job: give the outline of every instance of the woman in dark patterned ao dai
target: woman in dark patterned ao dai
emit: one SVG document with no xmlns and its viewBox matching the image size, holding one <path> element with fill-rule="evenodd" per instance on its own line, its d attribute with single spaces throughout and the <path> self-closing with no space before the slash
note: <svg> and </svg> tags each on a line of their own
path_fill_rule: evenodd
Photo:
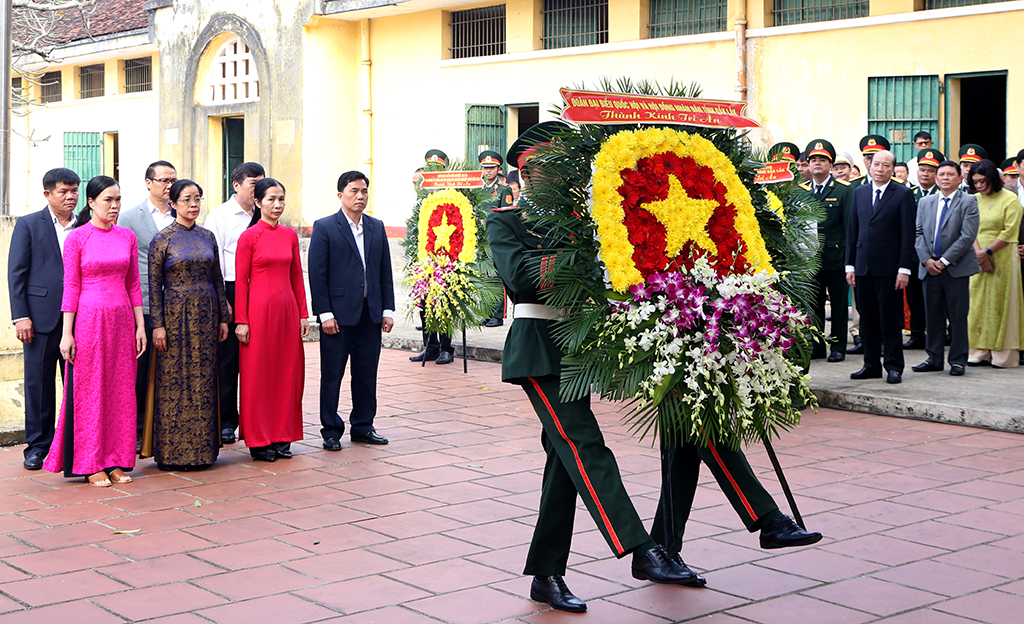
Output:
<svg viewBox="0 0 1024 624">
<path fill-rule="evenodd" d="M 170 189 L 170 199 L 176 212 L 176 220 L 156 236 L 149 250 L 150 305 L 155 350 L 155 381 L 151 383 L 153 400 L 152 435 L 152 454 L 162 470 L 206 468 L 216 461 L 221 443 L 218 401 L 217 342 L 227 339 L 229 312 L 216 241 L 212 232 L 196 225 L 202 202 L 202 188 L 192 180 L 177 180 Z"/>
</svg>

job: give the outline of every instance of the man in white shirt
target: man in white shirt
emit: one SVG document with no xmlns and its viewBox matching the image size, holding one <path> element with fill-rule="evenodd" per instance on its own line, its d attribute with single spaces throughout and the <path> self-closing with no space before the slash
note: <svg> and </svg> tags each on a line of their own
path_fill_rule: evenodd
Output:
<svg viewBox="0 0 1024 624">
<path fill-rule="evenodd" d="M 233 320 L 233 310 L 235 298 L 235 256 L 238 240 L 242 232 L 257 221 L 254 194 L 255 184 L 266 175 L 263 167 L 256 162 L 246 162 L 236 167 L 231 174 L 232 187 L 234 191 L 232 197 L 212 211 L 207 218 L 204 225 L 216 238 L 229 306 L 232 311 L 232 321 L 229 325 L 228 338 L 218 344 L 218 365 L 219 369 L 221 438 L 224 445 L 236 442 L 235 430 L 238 425 L 238 404 L 239 344 L 235 331 L 236 325 Z"/>
<path fill-rule="evenodd" d="M 152 351 L 152 328 L 150 320 L 149 295 L 149 272 L 148 257 L 150 245 L 158 233 L 174 221 L 169 198 L 170 189 L 177 179 L 176 169 L 171 163 L 161 160 L 150 164 L 145 173 L 145 181 L 148 191 L 147 199 L 139 205 L 122 213 L 118 219 L 118 225 L 132 230 L 136 235 L 145 327 L 147 338 L 145 351 L 138 359 L 136 386 L 137 410 L 137 450 L 141 448 L 142 431 L 144 423 L 149 377 L 150 362 Z"/>
<path fill-rule="evenodd" d="M 27 444 L 24 453 L 24 469 L 39 471 L 53 441 L 56 418 L 55 377 L 58 361 L 63 363 L 59 349 L 63 329 L 62 302 L 64 273 L 62 256 L 65 240 L 74 223 L 74 210 L 78 202 L 80 178 L 74 171 L 64 168 L 49 170 L 43 177 L 44 195 L 48 204 L 46 208 L 18 219 L 13 230 L 9 253 L 8 283 L 12 317 L 17 339 L 23 343 L 25 403 L 25 435 Z"/>
<path fill-rule="evenodd" d="M 918 152 L 932 147 L 933 142 L 931 134 L 926 131 L 920 131 L 914 135 L 914 147 Z M 919 160 L 919 155 L 907 162 L 908 170 L 908 175 L 907 180 L 911 186 L 920 186 L 921 183 L 918 176 Z"/>
<path fill-rule="evenodd" d="M 389 440 L 375 432 L 374 421 L 377 406 L 376 382 L 381 346 L 381 332 L 391 332 L 395 302 L 390 254 L 384 223 L 363 213 L 368 203 L 368 179 L 362 172 L 350 171 L 340 175 L 337 187 L 342 206 L 336 214 L 317 220 L 314 224 L 308 256 L 308 270 L 313 313 L 318 316 L 321 324 L 320 351 L 321 376 L 319 405 L 323 446 L 328 451 L 340 451 L 346 423 L 338 412 L 339 395 L 346 366 L 351 358 L 351 392 L 350 435 L 353 442 L 372 444 L 387 444 Z"/>
</svg>

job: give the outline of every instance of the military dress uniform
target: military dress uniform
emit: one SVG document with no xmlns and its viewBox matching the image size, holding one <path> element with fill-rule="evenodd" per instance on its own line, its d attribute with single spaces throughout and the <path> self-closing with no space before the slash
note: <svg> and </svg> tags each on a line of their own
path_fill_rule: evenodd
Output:
<svg viewBox="0 0 1024 624">
<path fill-rule="evenodd" d="M 821 266 L 815 277 L 817 284 L 814 312 L 816 317 L 814 321 L 819 329 L 824 329 L 826 289 L 831 303 L 830 361 L 840 361 L 846 353 L 849 316 L 848 311 L 849 289 L 845 274 L 846 238 L 846 227 L 853 199 L 853 188 L 849 182 L 838 180 L 830 175 L 822 185 L 817 185 L 812 179 L 799 186 L 812 197 L 819 201 L 825 209 L 825 220 L 818 223 L 818 233 L 823 242 L 821 253 Z M 808 157 L 820 155 L 834 161 L 835 151 L 831 143 L 818 138 L 807 146 Z M 825 358 L 825 346 L 817 342 L 812 353 L 812 358 Z"/>
<path fill-rule="evenodd" d="M 498 174 L 493 182 L 487 183 L 485 178 L 484 189 L 490 191 L 488 198 L 483 205 L 484 211 L 496 207 L 504 207 L 511 206 L 515 201 L 511 187 L 504 183 L 506 179 L 499 170 Z M 484 321 L 484 327 L 495 327 L 503 325 L 503 320 L 505 316 L 506 294 L 504 292 L 492 311 L 490 317 Z M 481 167 L 501 167 L 503 163 L 501 155 L 494 151 L 488 150 L 479 154 L 478 159 Z"/>
</svg>

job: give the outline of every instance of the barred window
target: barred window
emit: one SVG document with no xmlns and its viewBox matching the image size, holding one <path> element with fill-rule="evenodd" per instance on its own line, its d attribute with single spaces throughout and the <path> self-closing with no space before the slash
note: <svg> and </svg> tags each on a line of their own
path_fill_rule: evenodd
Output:
<svg viewBox="0 0 1024 624">
<path fill-rule="evenodd" d="M 506 42 L 506 5 L 498 5 L 487 7 L 451 12 L 451 58 L 455 59 L 504 54 Z"/>
<path fill-rule="evenodd" d="M 921 76 L 868 77 L 868 132 L 888 138 L 898 161 L 907 161 L 917 156 L 918 149 L 913 145 L 913 136 L 920 131 L 927 131 L 934 137 L 938 137 L 939 108 L 941 98 L 938 75 L 925 75 Z"/>
<path fill-rule="evenodd" d="M 13 110 L 17 112 L 24 110 L 27 103 L 25 97 L 24 85 L 23 78 L 19 76 L 12 78 L 11 87 L 11 105 Z"/>
<path fill-rule="evenodd" d="M 252 102 L 260 100 L 260 89 L 259 78 L 252 53 L 246 43 L 237 36 L 233 36 L 223 43 L 217 52 L 207 77 L 208 91 L 207 104 L 226 104 L 242 102 Z"/>
<path fill-rule="evenodd" d="M 147 56 L 142 58 L 128 59 L 124 61 L 124 93 L 134 93 L 152 91 L 152 58 Z"/>
<path fill-rule="evenodd" d="M 727 0 L 650 0 L 650 37 L 653 38 L 726 31 Z"/>
<path fill-rule="evenodd" d="M 496 105 L 482 105 L 472 104 L 467 106 L 466 113 L 466 160 L 471 163 L 476 163 L 479 153 L 488 150 L 493 150 L 501 154 L 505 154 L 507 150 L 507 111 L 504 106 Z"/>
<path fill-rule="evenodd" d="M 94 64 L 96 65 L 83 66 L 79 68 L 80 76 L 80 98 L 85 99 L 89 98 L 100 97 L 105 94 L 105 73 L 103 64 Z"/>
<path fill-rule="evenodd" d="M 44 73 L 39 81 L 40 89 L 40 103 L 52 103 L 62 101 L 62 73 L 58 71 Z"/>
<path fill-rule="evenodd" d="M 924 8 L 927 10 L 934 9 L 971 6 L 1010 1 L 1011 0 L 925 0 L 925 4 Z"/>
<path fill-rule="evenodd" d="M 869 15 L 869 0 L 774 0 L 774 24 L 778 26 L 865 17 Z"/>
<path fill-rule="evenodd" d="M 608 0 L 544 0 L 543 10 L 544 28 L 543 43 L 545 49 L 551 49 L 608 43 Z"/>
</svg>

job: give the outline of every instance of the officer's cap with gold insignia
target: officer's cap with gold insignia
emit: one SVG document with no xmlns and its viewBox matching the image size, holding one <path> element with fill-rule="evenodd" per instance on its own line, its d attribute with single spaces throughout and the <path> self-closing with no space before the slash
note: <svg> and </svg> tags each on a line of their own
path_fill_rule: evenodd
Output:
<svg viewBox="0 0 1024 624">
<path fill-rule="evenodd" d="M 927 148 L 919 151 L 917 156 L 918 164 L 921 165 L 929 165 L 938 168 L 939 166 L 945 159 L 944 155 L 938 150 L 931 148 Z"/>
<path fill-rule="evenodd" d="M 518 168 L 522 169 L 525 164 L 536 155 L 537 148 L 550 142 L 564 129 L 569 129 L 568 123 L 559 121 L 547 121 L 531 126 L 512 144 L 507 153 L 507 161 L 516 163 Z"/>
<path fill-rule="evenodd" d="M 853 162 L 851 157 L 849 153 L 845 151 L 836 151 L 836 158 L 833 164 L 844 164 L 852 166 Z"/>
<path fill-rule="evenodd" d="M 836 156 L 836 152 L 833 145 L 829 141 L 822 139 L 813 139 L 807 146 L 805 150 L 808 160 L 814 156 L 826 156 L 831 162 L 835 162 Z"/>
<path fill-rule="evenodd" d="M 780 142 L 773 145 L 769 150 L 768 155 L 770 160 L 774 162 L 779 161 L 796 162 L 797 158 L 800 153 L 799 147 L 793 143 L 787 142 Z"/>
<path fill-rule="evenodd" d="M 861 151 L 864 155 L 876 153 L 885 150 L 890 150 L 891 146 L 890 142 L 883 136 L 875 134 L 869 134 L 861 139 L 859 145 Z"/>
<path fill-rule="evenodd" d="M 1000 168 L 1005 175 L 1019 175 L 1019 172 L 1016 166 L 1015 158 L 1008 158 L 1004 160 L 1000 166 Z"/>
<path fill-rule="evenodd" d="M 443 151 L 436 149 L 431 149 L 426 152 L 424 158 L 427 163 L 435 163 L 443 166 L 447 166 L 448 157 Z"/>
<path fill-rule="evenodd" d="M 496 167 L 503 165 L 503 161 L 501 156 L 498 152 L 491 150 L 487 150 L 480 153 L 478 157 L 480 166 L 489 167 L 493 166 Z"/>
<path fill-rule="evenodd" d="M 958 154 L 960 162 L 975 163 L 980 161 L 980 160 L 988 158 L 986 150 L 979 145 L 975 144 L 966 144 L 960 147 L 960 150 Z"/>
</svg>

